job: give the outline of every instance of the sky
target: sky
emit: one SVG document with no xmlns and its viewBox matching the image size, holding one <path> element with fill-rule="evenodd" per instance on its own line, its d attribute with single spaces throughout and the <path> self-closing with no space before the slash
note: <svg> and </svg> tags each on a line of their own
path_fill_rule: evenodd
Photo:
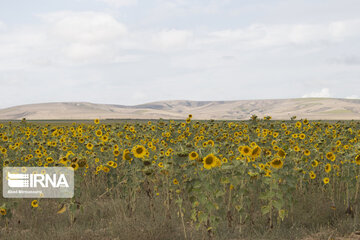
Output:
<svg viewBox="0 0 360 240">
<path fill-rule="evenodd" d="M 0 0 L 0 108 L 25 104 L 49 102 L 86 102 L 131 105 L 164 100 L 224 100 L 275 99 L 313 97 L 360 98 L 360 0 L 122 0 Z"/>
</svg>

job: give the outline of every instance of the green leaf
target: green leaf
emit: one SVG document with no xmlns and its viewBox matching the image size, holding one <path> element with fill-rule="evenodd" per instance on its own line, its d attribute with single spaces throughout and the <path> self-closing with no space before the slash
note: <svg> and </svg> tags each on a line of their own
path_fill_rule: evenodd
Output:
<svg viewBox="0 0 360 240">
<path fill-rule="evenodd" d="M 261 209 L 262 214 L 264 215 L 270 212 L 270 206 L 262 206 Z"/>
<path fill-rule="evenodd" d="M 273 201 L 273 206 L 278 210 L 280 210 L 283 206 L 283 202 L 281 201 L 276 200 L 278 201 Z"/>
</svg>

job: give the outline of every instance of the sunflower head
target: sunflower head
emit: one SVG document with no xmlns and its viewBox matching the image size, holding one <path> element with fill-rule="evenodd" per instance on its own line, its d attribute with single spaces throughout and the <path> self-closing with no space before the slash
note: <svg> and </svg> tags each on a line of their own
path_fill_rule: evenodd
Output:
<svg viewBox="0 0 360 240">
<path fill-rule="evenodd" d="M 330 178 L 327 177 L 323 178 L 323 182 L 324 184 L 328 184 L 330 180 L 328 179 Z"/>
<path fill-rule="evenodd" d="M 216 159 L 217 159 L 215 155 L 211 154 L 207 155 L 203 160 L 204 168 L 209 169 L 210 169 L 216 166 Z"/>
<path fill-rule="evenodd" d="M 360 154 L 355 157 L 355 161 L 357 165 L 360 165 Z"/>
<path fill-rule="evenodd" d="M 197 153 L 193 151 L 193 153 L 192 151 L 189 155 L 189 159 L 192 160 L 196 160 L 198 157 L 198 153 Z"/>
<path fill-rule="evenodd" d="M 5 216 L 7 213 L 6 209 L 4 208 L 0 208 L 0 214 L 3 216 Z"/>
<path fill-rule="evenodd" d="M 281 158 L 274 158 L 270 163 L 271 167 L 276 168 L 274 169 L 279 169 L 283 167 L 283 162 Z"/>
<path fill-rule="evenodd" d="M 39 200 L 34 200 L 31 202 L 31 206 L 34 208 L 37 208 L 39 206 L 38 201 Z"/>
<path fill-rule="evenodd" d="M 133 155 L 137 158 L 144 158 L 146 154 L 146 150 L 144 146 L 140 145 L 137 145 L 133 147 L 132 151 Z"/>
<path fill-rule="evenodd" d="M 241 153 L 246 156 L 250 156 L 251 155 L 251 151 L 252 151 L 250 147 L 246 146 L 243 146 L 241 149 Z"/>
</svg>

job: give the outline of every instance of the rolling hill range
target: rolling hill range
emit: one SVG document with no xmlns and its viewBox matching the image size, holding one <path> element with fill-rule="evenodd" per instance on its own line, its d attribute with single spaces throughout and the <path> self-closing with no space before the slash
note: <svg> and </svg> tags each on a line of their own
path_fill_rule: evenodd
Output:
<svg viewBox="0 0 360 240">
<path fill-rule="evenodd" d="M 184 100 L 170 101 L 163 101 L 131 106 L 108 104 L 96 104 L 85 102 L 68 102 L 46 103 L 22 105 L 3 109 L 0 109 L 0 119 L 4 120 L 19 119 L 25 118 L 30 120 L 59 119 L 92 119 L 96 118 L 105 119 L 184 119 L 191 113 L 195 119 L 215 119 L 238 120 L 247 120 L 254 114 L 262 118 L 263 116 L 270 115 L 274 119 L 290 119 L 290 117 L 295 115 L 298 119 L 302 118 L 315 119 L 324 119 L 331 120 L 342 119 L 346 120 L 355 119 L 360 120 L 360 99 L 311 98 L 301 98 L 297 99 L 250 100 L 228 101 L 188 101 Z"/>
</svg>

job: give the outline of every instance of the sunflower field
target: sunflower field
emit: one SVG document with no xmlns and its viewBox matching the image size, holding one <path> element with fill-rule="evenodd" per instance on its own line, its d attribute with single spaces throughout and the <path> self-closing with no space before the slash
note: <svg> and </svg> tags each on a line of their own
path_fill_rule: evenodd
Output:
<svg viewBox="0 0 360 240">
<path fill-rule="evenodd" d="M 346 226 L 351 232 L 359 227 L 360 121 L 310 121 L 306 120 L 276 121 L 268 117 L 263 120 L 254 119 L 247 121 L 195 121 L 191 115 L 184 121 L 172 120 L 130 121 L 109 122 L 96 119 L 92 122 L 54 123 L 25 121 L 17 122 L 4 122 L 0 124 L 0 158 L 2 166 L 27 167 L 41 166 L 45 167 L 66 166 L 75 170 L 75 196 L 71 199 L 10 199 L 1 198 L 0 208 L 2 235 L 19 229 L 35 231 L 41 223 L 53 234 L 60 229 L 70 229 L 82 226 L 82 237 L 87 227 L 95 228 L 101 226 L 99 237 L 109 235 L 109 222 L 131 223 L 134 232 L 146 231 L 149 227 L 146 223 L 159 225 L 158 229 L 170 228 L 178 234 L 173 239 L 187 239 L 216 238 L 271 231 L 282 228 L 289 229 L 295 226 L 306 228 L 333 226 L 338 221 L 346 221 Z M 122 235 L 121 231 L 114 227 L 111 231 L 116 235 Z M 27 219 L 33 219 L 33 223 L 22 223 Z"/>
</svg>

